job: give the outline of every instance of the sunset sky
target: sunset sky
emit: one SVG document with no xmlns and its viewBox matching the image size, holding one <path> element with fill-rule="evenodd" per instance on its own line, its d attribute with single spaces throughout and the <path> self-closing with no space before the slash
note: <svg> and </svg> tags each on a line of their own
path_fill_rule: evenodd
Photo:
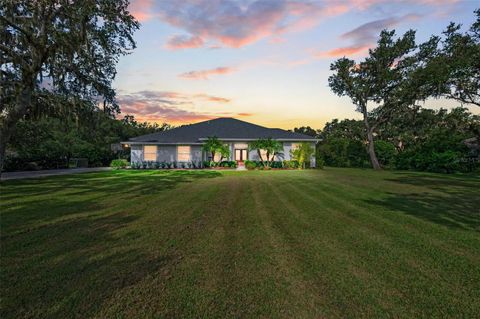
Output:
<svg viewBox="0 0 480 319">
<path fill-rule="evenodd" d="M 295 1 L 271 0 L 258 1 L 250 0 L 229 1 L 225 0 L 191 0 L 173 1 L 133 0 L 130 8 L 132 13 L 141 23 L 141 29 L 135 33 L 138 48 L 130 55 L 120 59 L 115 86 L 123 115 L 132 114 L 140 120 L 178 125 L 197 122 L 216 117 L 233 117 L 265 126 L 285 128 L 308 125 L 318 129 L 333 118 L 360 118 L 349 99 L 336 97 L 328 88 L 329 65 L 334 59 L 345 56 L 360 60 L 374 44 L 380 31 L 386 28 L 402 33 L 411 28 L 417 30 L 417 41 L 424 41 L 432 34 L 440 34 L 451 20 L 469 26 L 474 20 L 473 10 L 480 5 L 478 1 L 413 0 L 409 1 L 353 0 Z M 458 105 L 450 101 L 427 101 L 428 107 L 453 106 Z M 472 112 L 479 113 L 477 108 L 471 107 Z"/>
</svg>

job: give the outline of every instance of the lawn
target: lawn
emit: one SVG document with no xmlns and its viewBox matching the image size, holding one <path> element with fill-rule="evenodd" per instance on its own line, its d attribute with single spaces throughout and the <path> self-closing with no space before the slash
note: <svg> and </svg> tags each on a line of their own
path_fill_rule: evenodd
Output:
<svg viewBox="0 0 480 319">
<path fill-rule="evenodd" d="M 479 317 L 480 301 L 480 177 L 469 176 L 327 168 L 323 170 L 230 172 L 206 171 L 116 171 L 52 177 L 34 180 L 1 182 L 1 255 L 0 266 L 1 318 L 138 317 L 281 317 L 287 318 L 352 317 Z"/>
</svg>

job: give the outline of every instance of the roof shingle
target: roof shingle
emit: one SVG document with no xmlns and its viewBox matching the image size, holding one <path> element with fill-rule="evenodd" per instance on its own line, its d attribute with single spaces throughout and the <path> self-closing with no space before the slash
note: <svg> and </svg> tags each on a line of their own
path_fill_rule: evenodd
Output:
<svg viewBox="0 0 480 319">
<path fill-rule="evenodd" d="M 145 135 L 129 139 L 130 142 L 172 143 L 201 143 L 203 139 L 215 136 L 220 139 L 227 140 L 231 139 L 235 140 L 239 139 L 252 140 L 250 139 L 269 138 L 280 140 L 306 140 L 317 141 L 314 137 L 277 128 L 268 128 L 232 118 L 219 118 L 183 126 L 169 130 Z"/>
</svg>

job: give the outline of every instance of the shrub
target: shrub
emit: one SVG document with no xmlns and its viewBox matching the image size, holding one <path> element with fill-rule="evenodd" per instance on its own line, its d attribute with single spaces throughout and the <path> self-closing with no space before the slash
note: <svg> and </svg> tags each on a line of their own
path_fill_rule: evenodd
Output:
<svg viewBox="0 0 480 319">
<path fill-rule="evenodd" d="M 255 161 L 252 161 L 248 160 L 244 162 L 245 166 L 247 169 L 252 170 L 256 168 L 257 166 Z"/>
<path fill-rule="evenodd" d="M 131 164 L 131 168 L 134 169 L 139 169 L 140 167 L 140 163 L 138 162 L 132 162 Z"/>
<path fill-rule="evenodd" d="M 110 166 L 111 167 L 114 169 L 123 169 L 127 167 L 129 163 L 128 162 L 127 160 L 123 159 L 115 159 L 111 161 Z"/>
<path fill-rule="evenodd" d="M 125 159 L 115 159 L 110 163 L 110 167 L 114 169 L 118 169 L 125 168 L 128 166 L 128 161 Z"/>
<path fill-rule="evenodd" d="M 395 159 L 396 152 L 395 148 L 393 144 L 386 141 L 380 140 L 376 141 L 375 142 L 375 149 L 377 157 L 379 161 L 382 166 L 390 166 L 394 161 L 394 157 Z"/>
<path fill-rule="evenodd" d="M 283 165 L 282 161 L 273 161 L 270 163 L 270 167 L 273 168 L 284 168 Z"/>
<path fill-rule="evenodd" d="M 284 161 L 283 162 L 283 167 L 286 168 L 296 169 L 299 168 L 300 165 L 298 161 L 294 160 L 286 160 Z"/>
<path fill-rule="evenodd" d="M 316 168 L 321 169 L 325 168 L 324 167 L 324 161 L 322 157 L 318 157 L 316 160 Z"/>
<path fill-rule="evenodd" d="M 236 168 L 237 166 L 237 165 L 236 161 L 223 161 L 218 164 L 219 167 L 223 167 Z"/>
</svg>

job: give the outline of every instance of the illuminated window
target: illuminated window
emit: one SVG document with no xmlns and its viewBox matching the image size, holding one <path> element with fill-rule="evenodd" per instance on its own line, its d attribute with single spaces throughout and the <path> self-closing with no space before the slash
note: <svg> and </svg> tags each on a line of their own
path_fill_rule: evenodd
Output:
<svg viewBox="0 0 480 319">
<path fill-rule="evenodd" d="M 156 161 L 157 159 L 157 146 L 155 145 L 144 145 L 144 153 L 143 151 L 145 161 Z"/>
<path fill-rule="evenodd" d="M 177 149 L 177 160 L 181 162 L 186 162 L 191 160 L 190 147 L 191 146 L 178 146 Z"/>
<path fill-rule="evenodd" d="M 299 143 L 292 143 L 291 145 L 291 149 L 292 151 L 298 149 L 300 145 Z"/>
</svg>

